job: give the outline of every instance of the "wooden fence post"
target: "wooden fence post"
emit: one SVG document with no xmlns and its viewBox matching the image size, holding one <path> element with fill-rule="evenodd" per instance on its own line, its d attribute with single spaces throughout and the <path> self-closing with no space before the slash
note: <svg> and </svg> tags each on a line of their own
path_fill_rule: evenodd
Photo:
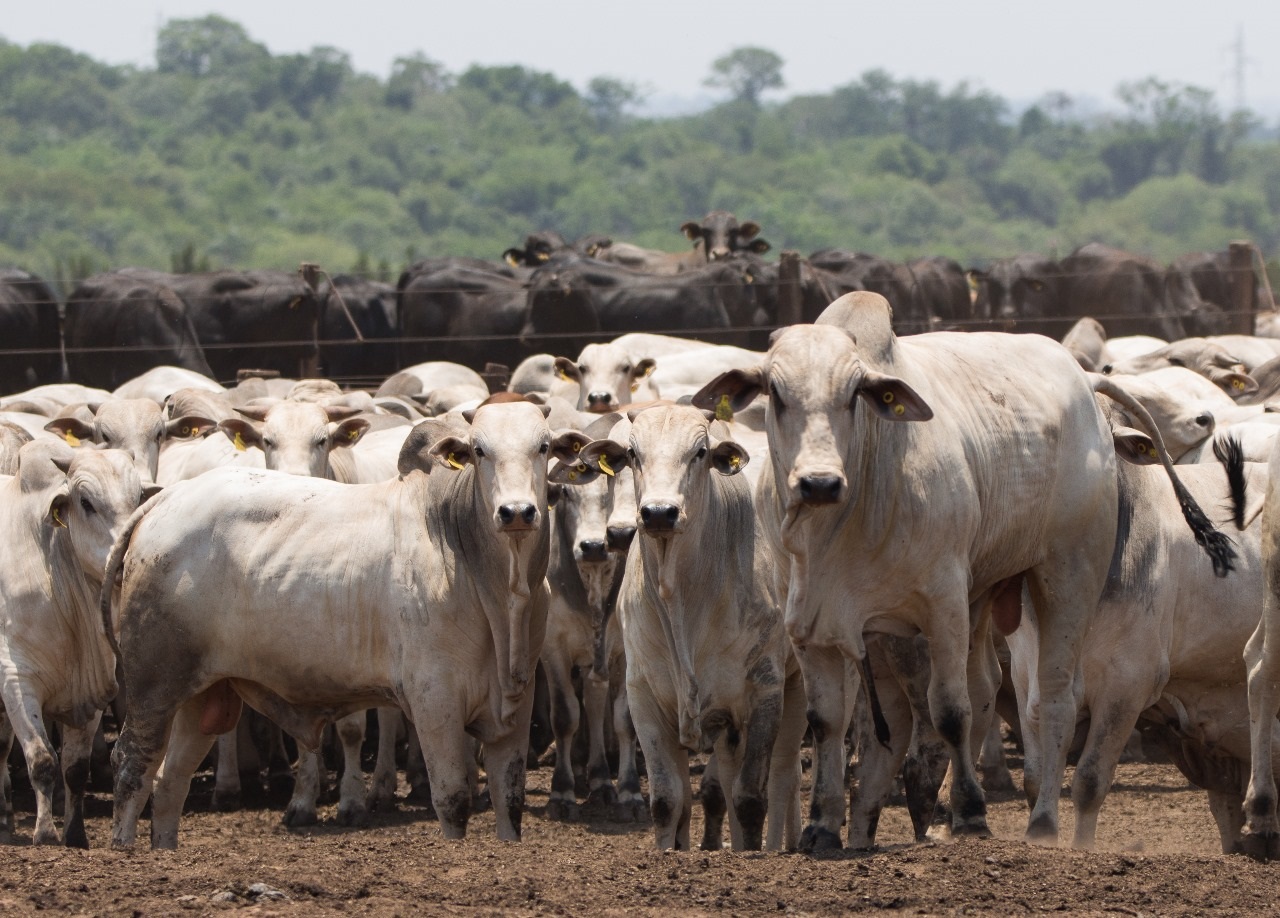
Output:
<svg viewBox="0 0 1280 918">
<path fill-rule="evenodd" d="M 777 321 L 780 326 L 799 324 L 802 320 L 801 283 L 801 263 L 799 253 L 794 251 L 783 251 L 780 256 L 778 291 L 778 312 Z"/>
<path fill-rule="evenodd" d="M 1231 318 L 1228 324 L 1232 333 L 1248 335 L 1254 335 L 1257 309 L 1257 279 L 1254 272 L 1253 258 L 1255 249 L 1251 242 L 1245 241 L 1234 241 L 1229 244 L 1229 260 L 1230 286 L 1232 297 Z M 1265 264 L 1261 267 L 1265 272 Z"/>
</svg>

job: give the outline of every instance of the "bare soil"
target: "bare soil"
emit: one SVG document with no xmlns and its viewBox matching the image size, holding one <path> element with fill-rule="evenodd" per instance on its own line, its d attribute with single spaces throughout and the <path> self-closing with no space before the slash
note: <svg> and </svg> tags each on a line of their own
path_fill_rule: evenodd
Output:
<svg viewBox="0 0 1280 918">
<path fill-rule="evenodd" d="M 574 823 L 554 823 L 545 816 L 550 768 L 531 772 L 522 844 L 497 842 L 492 812 L 474 816 L 467 840 L 447 843 L 425 809 L 404 804 L 396 814 L 376 815 L 368 829 L 346 829 L 334 824 L 335 806 L 322 809 L 320 826 L 290 831 L 279 824 L 280 806 L 227 814 L 207 812 L 207 792 L 194 790 L 176 852 L 109 850 L 110 795 L 93 796 L 88 829 L 93 851 L 30 847 L 33 819 L 20 797 L 15 845 L 0 848 L 0 914 L 151 915 L 203 914 L 232 909 L 258 915 L 362 915 L 475 914 L 479 915 L 760 914 L 823 915 L 849 912 L 921 914 L 1004 914 L 1052 911 L 1093 915 L 1275 914 L 1280 868 L 1222 854 L 1204 793 L 1191 789 L 1171 765 L 1122 765 L 1102 814 L 1097 852 L 1033 846 L 1021 840 L 1028 808 L 1009 795 L 989 803 L 993 839 L 914 845 L 905 809 L 891 806 L 881 820 L 879 852 L 823 855 L 655 851 L 650 826 L 585 817 Z M 1063 805 L 1063 837 L 1071 838 L 1071 806 Z M 701 837 L 700 811 L 695 803 L 693 838 Z"/>
</svg>

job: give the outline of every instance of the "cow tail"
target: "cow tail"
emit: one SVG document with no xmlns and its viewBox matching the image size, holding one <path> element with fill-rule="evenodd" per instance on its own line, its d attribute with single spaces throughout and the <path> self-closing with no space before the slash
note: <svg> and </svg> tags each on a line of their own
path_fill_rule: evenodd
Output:
<svg viewBox="0 0 1280 918">
<path fill-rule="evenodd" d="M 153 496 L 134 511 L 113 545 L 106 564 L 100 595 L 100 609 L 106 638 L 118 660 L 121 658 L 121 650 L 115 635 L 112 618 L 112 601 L 116 578 L 120 572 L 135 528 L 160 495 Z"/>
<path fill-rule="evenodd" d="M 1231 539 L 1214 526 L 1177 475 L 1159 431 L 1147 410 L 1135 399 L 1108 378 L 1097 374 L 1089 374 L 1095 392 L 1107 396 L 1131 413 L 1145 429 L 1155 445 L 1158 456 L 1168 475 L 1177 497 L 1185 520 L 1191 529 L 1195 540 L 1208 554 L 1216 576 L 1225 577 L 1233 568 L 1237 555 Z"/>
<path fill-rule="evenodd" d="M 868 704 L 872 715 L 875 734 L 878 741 L 886 750 L 890 750 L 890 729 L 885 718 L 880 704 L 870 661 L 869 652 L 864 649 L 859 664 L 868 699 Z"/>
<path fill-rule="evenodd" d="M 1243 448 L 1238 438 L 1234 436 L 1226 436 L 1214 439 L 1213 450 L 1214 454 L 1224 468 L 1228 483 L 1234 523 L 1239 531 L 1245 528 L 1244 519 L 1247 483 L 1244 468 L 1244 457 Z"/>
</svg>

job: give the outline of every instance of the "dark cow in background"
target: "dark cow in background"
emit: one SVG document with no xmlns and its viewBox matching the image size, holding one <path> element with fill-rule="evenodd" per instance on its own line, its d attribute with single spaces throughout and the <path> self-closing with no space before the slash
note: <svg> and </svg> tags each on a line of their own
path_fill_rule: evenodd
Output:
<svg viewBox="0 0 1280 918">
<path fill-rule="evenodd" d="M 599 234 L 588 234 L 581 237 L 571 244 L 559 233 L 551 230 L 542 230 L 527 236 L 523 248 L 508 248 L 502 256 L 505 263 L 514 267 L 536 268 L 544 264 L 556 256 L 565 253 L 574 253 L 594 257 L 613 243 L 610 237 Z"/>
<path fill-rule="evenodd" d="M 59 302 L 50 287 L 39 277 L 18 269 L 0 269 L 0 346 L 5 352 L 0 361 L 0 393 L 12 393 L 39 385 L 57 382 L 63 378 L 59 353 Z"/>
<path fill-rule="evenodd" d="M 736 253 L 743 252 L 762 254 L 770 249 L 768 241 L 758 238 L 760 227 L 755 221 L 739 222 L 733 214 L 726 211 L 716 210 L 709 213 L 700 221 L 686 221 L 680 228 L 684 235 L 696 245 L 701 242 L 706 261 L 711 262 L 727 258 Z"/>
<path fill-rule="evenodd" d="M 396 339 L 399 328 L 395 286 L 351 275 L 337 275 L 320 287 L 320 356 L 324 375 L 332 379 L 348 381 L 354 378 L 383 380 L 397 364 Z M 356 328 L 364 340 L 356 341 Z"/>
<path fill-rule="evenodd" d="M 123 269 L 87 277 L 72 292 L 67 300 L 65 333 L 71 375 L 83 384 L 112 389 L 158 365 L 174 365 L 214 378 L 214 373 L 206 359 L 185 300 L 167 283 L 172 275 L 141 269 Z"/>
<path fill-rule="evenodd" d="M 414 271 L 415 266 L 402 274 L 397 289 L 397 307 L 401 333 L 400 365 L 409 365 L 436 360 L 448 360 L 482 370 L 487 362 L 498 362 L 514 368 L 530 352 L 518 341 L 526 311 L 526 283 L 497 266 L 481 263 L 460 262 L 455 264 L 425 265 L 426 270 Z"/>
<path fill-rule="evenodd" d="M 809 260 L 813 267 L 824 273 L 834 298 L 850 292 L 861 290 L 879 293 L 892 303 L 894 330 L 900 335 L 953 327 L 969 321 L 973 313 L 968 281 L 961 266 L 954 260 L 940 256 L 921 257 L 905 263 L 898 263 L 871 254 L 835 249 L 822 249 L 811 254 Z"/>
<path fill-rule="evenodd" d="M 1055 260 L 1033 254 L 1025 253 L 1012 258 L 995 260 L 984 270 L 973 269 L 968 274 L 978 287 L 973 312 L 980 325 L 993 330 L 1039 333 L 1057 338 L 1064 334 L 1070 324 L 1059 320 L 1063 280 L 1060 267 Z"/>
</svg>

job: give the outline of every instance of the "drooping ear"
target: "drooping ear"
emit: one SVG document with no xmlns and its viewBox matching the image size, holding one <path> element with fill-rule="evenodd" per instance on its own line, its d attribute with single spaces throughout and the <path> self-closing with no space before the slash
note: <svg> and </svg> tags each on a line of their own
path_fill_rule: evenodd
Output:
<svg viewBox="0 0 1280 918">
<path fill-rule="evenodd" d="M 1153 441 L 1147 434 L 1130 427 L 1114 427 L 1112 431 L 1113 441 L 1117 456 L 1134 465 L 1150 465 L 1159 463 L 1159 457 Z"/>
<path fill-rule="evenodd" d="M 429 450 L 429 454 L 440 464 L 455 471 L 460 470 L 473 461 L 472 449 L 469 443 L 461 438 L 450 436 L 437 441 Z"/>
<path fill-rule="evenodd" d="M 689 240 L 696 241 L 700 239 L 702 235 L 702 227 L 698 222 L 692 221 L 688 221 L 681 225 L 680 230 Z"/>
<path fill-rule="evenodd" d="M 510 248 L 503 252 L 502 259 L 508 265 L 514 267 L 518 267 L 522 265 L 522 260 L 525 253 L 521 250 Z"/>
<path fill-rule="evenodd" d="M 744 221 L 739 224 L 738 231 L 739 238 L 744 241 L 750 240 L 757 236 L 760 232 L 761 228 L 759 224 L 753 221 Z"/>
<path fill-rule="evenodd" d="M 359 413 L 361 409 L 345 405 L 328 405 L 323 407 L 327 417 L 330 422 L 338 422 L 350 418 Z"/>
<path fill-rule="evenodd" d="M 575 429 L 558 431 L 551 447 L 551 456 L 564 462 L 575 463 L 579 461 L 579 455 L 584 448 L 592 442 L 592 438 L 583 432 Z"/>
<path fill-rule="evenodd" d="M 212 419 L 196 416 L 185 416 L 180 418 L 168 421 L 165 426 L 165 438 L 170 439 L 184 439 L 201 437 L 213 431 L 218 425 Z"/>
<path fill-rule="evenodd" d="M 558 461 L 549 468 L 547 478 L 550 486 L 557 487 L 568 485 L 581 485 L 589 483 L 600 476 L 599 470 L 575 458 L 568 461 Z"/>
<path fill-rule="evenodd" d="M 753 369 L 736 369 L 727 371 L 714 379 L 693 396 L 692 405 L 714 412 L 717 418 L 730 421 L 732 413 L 746 408 L 766 388 L 766 374 L 763 368 L 758 367 Z M 729 417 L 721 417 L 727 413 Z"/>
<path fill-rule="evenodd" d="M 597 469 L 602 473 L 611 477 L 624 468 L 630 466 L 630 458 L 626 447 L 611 439 L 604 439 L 591 442 L 579 454 L 580 460 L 590 467 Z"/>
<path fill-rule="evenodd" d="M 631 374 L 633 390 L 637 387 L 639 381 L 648 377 L 653 373 L 656 368 L 656 361 L 652 358 L 646 358 L 636 361 L 632 368 Z"/>
<path fill-rule="evenodd" d="M 563 381 L 580 383 L 582 376 L 576 362 L 565 357 L 556 357 L 554 364 L 557 376 Z"/>
<path fill-rule="evenodd" d="M 69 473 L 69 469 L 72 461 L 71 457 L 63 456 L 58 456 L 56 457 L 51 457 L 52 463 L 64 474 Z"/>
<path fill-rule="evenodd" d="M 711 450 L 709 459 L 712 467 L 722 474 L 727 475 L 733 475 L 739 473 L 750 461 L 749 455 L 743 447 L 731 440 L 723 440 Z"/>
<path fill-rule="evenodd" d="M 554 508 L 558 503 L 563 492 L 563 485 L 549 482 L 547 489 L 547 499 L 549 509 Z"/>
<path fill-rule="evenodd" d="M 272 405 L 252 405 L 248 406 L 239 406 L 235 408 L 238 413 L 245 417 L 259 422 L 263 422 Z"/>
<path fill-rule="evenodd" d="M 145 503 L 163 490 L 163 486 L 156 484 L 152 484 L 143 486 L 140 504 Z"/>
<path fill-rule="evenodd" d="M 369 420 L 359 417 L 347 419 L 336 425 L 331 425 L 330 436 L 330 448 L 350 447 L 354 446 L 368 430 L 370 426 Z"/>
<path fill-rule="evenodd" d="M 49 510 L 49 520 L 56 528 L 67 528 L 66 517 L 70 499 L 69 491 L 65 487 L 56 493 L 51 502 Z"/>
<path fill-rule="evenodd" d="M 75 418 L 66 417 L 55 419 L 46 424 L 44 429 L 62 436 L 70 446 L 76 447 L 80 445 L 81 441 L 96 441 L 95 430 L 93 426 Z"/>
<path fill-rule="evenodd" d="M 1233 398 L 1239 398 L 1257 391 L 1260 386 L 1253 377 L 1245 373 L 1240 372 L 1211 369 L 1209 375 L 1211 381 Z"/>
<path fill-rule="evenodd" d="M 752 239 L 749 244 L 743 247 L 747 251 L 754 254 L 763 254 L 770 251 L 771 247 L 770 243 L 763 239 Z"/>
<path fill-rule="evenodd" d="M 867 369 L 856 393 L 883 419 L 897 421 L 927 421 L 933 417 L 932 409 L 907 383 L 898 378 Z"/>
<path fill-rule="evenodd" d="M 230 439 L 237 450 L 243 451 L 251 447 L 264 448 L 261 433 L 255 425 L 243 419 L 228 419 L 218 423 L 218 428 Z"/>
</svg>

